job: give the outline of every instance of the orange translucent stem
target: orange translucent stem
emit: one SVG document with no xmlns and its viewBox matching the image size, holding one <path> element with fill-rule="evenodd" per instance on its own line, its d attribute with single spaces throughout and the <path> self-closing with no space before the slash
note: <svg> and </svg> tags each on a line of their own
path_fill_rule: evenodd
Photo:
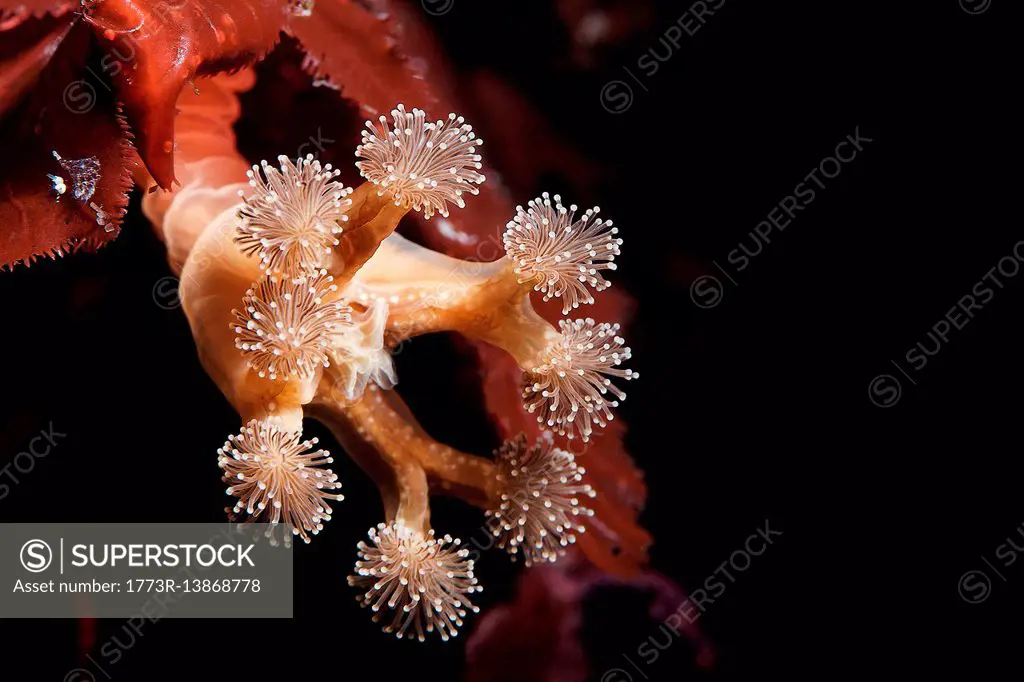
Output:
<svg viewBox="0 0 1024 682">
<path fill-rule="evenodd" d="M 363 183 L 353 193 L 351 197 L 352 203 L 339 245 L 335 247 L 330 271 L 339 287 L 343 289 L 369 259 L 376 253 L 382 241 L 392 234 L 409 209 L 396 205 L 390 196 L 378 196 L 376 185 L 369 183 Z"/>
<path fill-rule="evenodd" d="M 143 197 L 142 205 L 143 211 L 167 247 L 168 259 L 173 270 L 179 272 L 199 235 L 215 216 L 238 203 L 238 191 L 248 189 L 246 173 L 250 165 L 237 151 L 233 126 L 242 111 L 236 94 L 251 88 L 256 78 L 248 68 L 235 73 L 202 80 L 199 94 L 188 88 L 183 90 L 177 101 L 178 114 L 175 121 L 175 173 L 180 185 L 171 192 L 154 189 Z"/>
<path fill-rule="evenodd" d="M 372 384 L 358 401 L 350 402 L 339 401 L 332 390 L 324 390 L 324 384 L 333 380 L 325 375 L 318 396 L 310 406 L 309 414 L 328 425 L 353 457 L 374 479 L 385 493 L 385 505 L 389 520 L 396 516 L 388 508 L 388 497 L 397 497 L 408 526 L 410 514 L 407 509 L 419 508 L 419 494 L 426 494 L 421 487 L 429 479 L 430 487 L 458 497 L 479 507 L 488 507 L 498 496 L 494 463 L 488 459 L 464 453 L 434 440 L 422 429 L 397 393 L 382 390 Z M 423 499 L 424 519 L 430 518 Z M 416 471 L 425 474 L 428 479 L 421 479 Z M 367 447 L 374 452 L 367 458 Z"/>
<path fill-rule="evenodd" d="M 330 397 L 331 392 L 327 391 L 307 407 L 308 415 L 319 420 L 329 428 L 347 453 L 374 481 L 380 490 L 388 523 L 396 522 L 425 533 L 430 530 L 429 487 L 424 467 L 404 450 L 392 447 L 392 435 L 370 407 L 362 400 L 347 404 L 340 404 Z"/>
<path fill-rule="evenodd" d="M 403 241 L 399 246 L 382 249 L 376 268 L 407 269 L 421 273 L 418 279 L 404 286 L 376 287 L 372 277 L 367 283 L 368 290 L 389 301 L 390 307 L 388 322 L 389 337 L 396 343 L 418 335 L 454 330 L 470 338 L 487 342 L 510 353 L 522 368 L 531 369 L 537 365 L 537 358 L 548 344 L 559 337 L 558 331 L 534 311 L 530 301 L 531 286 L 519 283 L 512 263 L 504 259 L 491 263 L 478 263 L 417 253 L 422 248 Z M 417 257 L 424 259 L 422 264 L 417 262 Z"/>
<path fill-rule="evenodd" d="M 372 410 L 377 421 L 387 425 L 395 445 L 417 459 L 426 471 L 433 487 L 471 503 L 485 508 L 498 497 L 495 464 L 489 459 L 462 452 L 433 439 L 423 430 L 397 392 L 380 390 L 372 385 L 367 391 L 362 401 Z"/>
</svg>

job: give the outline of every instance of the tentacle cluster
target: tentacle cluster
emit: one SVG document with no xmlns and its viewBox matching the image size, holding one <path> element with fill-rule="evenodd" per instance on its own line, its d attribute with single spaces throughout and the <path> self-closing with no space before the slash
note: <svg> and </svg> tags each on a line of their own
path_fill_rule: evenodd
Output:
<svg viewBox="0 0 1024 682">
<path fill-rule="evenodd" d="M 259 376 L 272 379 L 308 376 L 319 366 L 328 366 L 331 336 L 344 331 L 351 321 L 351 308 L 343 301 L 329 299 L 337 290 L 332 277 L 324 271 L 311 275 L 294 275 L 290 277 L 267 275 L 246 292 L 241 311 L 236 310 L 233 328 L 236 334 L 235 345 L 245 356 L 249 365 Z"/>
<path fill-rule="evenodd" d="M 601 270 L 615 270 L 614 258 L 620 254 L 621 239 L 615 236 L 618 232 L 611 222 L 597 217 L 600 207 L 589 208 L 581 217 L 576 218 L 577 205 L 572 205 L 567 209 L 562 205 L 560 196 L 543 193 L 541 197 L 530 201 L 527 210 L 518 205 L 516 217 L 509 222 L 503 239 L 507 257 L 514 262 L 521 282 L 532 281 L 536 291 L 542 292 L 545 302 L 557 296 L 563 298 L 563 315 L 582 304 L 592 304 L 595 300 L 586 285 L 598 292 L 607 289 L 611 284 L 602 276 Z"/>
<path fill-rule="evenodd" d="M 468 549 L 459 549 L 460 541 L 449 536 L 435 539 L 433 530 L 423 533 L 399 524 L 380 524 L 369 531 L 369 542 L 359 542 L 359 559 L 356 564 L 356 574 L 349 578 L 349 584 L 367 590 L 359 599 L 364 607 L 372 608 L 375 623 L 392 616 L 382 629 L 400 638 L 408 636 L 424 641 L 425 634 L 436 630 L 444 641 L 457 635 L 467 611 L 479 612 L 469 599 L 473 593 L 482 591 L 473 572 L 474 561 L 468 558 Z"/>
<path fill-rule="evenodd" d="M 574 455 L 555 446 L 549 434 L 531 447 L 522 433 L 507 442 L 495 453 L 501 505 L 487 512 L 490 527 L 500 547 L 507 550 L 514 558 L 521 549 L 526 567 L 538 562 L 554 562 L 576 538 L 574 532 L 584 533 L 585 529 L 580 517 L 592 516 L 594 512 L 581 504 L 581 499 L 597 496 L 590 485 L 582 482 L 586 470 L 576 463 Z"/>
<path fill-rule="evenodd" d="M 400 104 L 392 113 L 393 122 L 389 127 L 386 116 L 379 117 L 378 125 L 368 120 L 356 153 L 362 160 L 356 164 L 364 178 L 376 185 L 381 195 L 390 194 L 396 204 L 411 207 L 429 218 L 435 213 L 448 217 L 448 202 L 464 208 L 463 193 L 478 194 L 477 186 L 486 179 L 479 171 L 482 167 L 480 155 L 475 152 L 482 142 L 461 116 L 451 113 L 446 120 L 428 121 L 425 112 L 414 108 L 410 113 Z"/>
<path fill-rule="evenodd" d="M 259 255 L 262 267 L 273 273 L 294 273 L 318 269 L 325 265 L 343 230 L 341 223 L 347 222 L 352 190 L 335 179 L 341 172 L 329 164 L 322 166 L 311 154 L 294 162 L 284 156 L 278 157 L 279 167 L 275 168 L 266 161 L 248 171 L 251 195 L 240 192 L 244 203 L 239 212 L 237 241 L 245 253 Z"/>
<path fill-rule="evenodd" d="M 224 472 L 223 481 L 231 486 L 225 491 L 238 499 L 231 512 L 236 515 L 244 511 L 256 520 L 266 520 L 274 526 L 282 522 L 288 525 L 294 533 L 308 543 L 310 534 L 317 535 L 323 528 L 323 522 L 330 521 L 332 510 L 326 500 L 344 500 L 343 494 L 328 492 L 342 488 L 338 478 L 331 470 L 321 467 L 334 461 L 327 450 L 308 451 L 319 442 L 316 438 L 300 442 L 300 434 L 287 431 L 276 419 L 262 421 L 252 420 L 236 435 L 232 435 L 218 452 L 218 464 Z"/>
<path fill-rule="evenodd" d="M 618 334 L 619 324 L 597 323 L 590 318 L 559 322 L 561 337 L 549 345 L 542 354 L 540 364 L 527 374 L 527 383 L 523 391 L 525 406 L 530 413 L 537 413 L 537 420 L 571 439 L 579 432 L 583 441 L 589 440 L 594 424 L 603 427 L 615 417 L 609 408 L 616 407 L 626 397 L 624 392 L 612 383 L 609 377 L 616 377 L 628 380 L 638 378 L 638 374 L 628 369 L 619 369 L 620 364 L 631 357 L 630 350 Z M 607 393 L 611 394 L 618 400 L 605 400 Z"/>
<path fill-rule="evenodd" d="M 559 321 L 560 337 L 546 340 L 543 348 L 528 360 L 518 358 L 525 372 L 523 393 L 524 409 L 537 416 L 538 422 L 571 439 L 579 435 L 584 442 L 589 441 L 595 427 L 604 427 L 615 417 L 611 411 L 626 394 L 611 382 L 610 376 L 629 380 L 639 377 L 633 370 L 619 369 L 619 365 L 630 358 L 630 350 L 618 334 L 619 324 L 602 323 L 586 318 Z M 617 269 L 613 259 L 619 255 L 622 242 L 612 222 L 598 217 L 599 207 L 590 208 L 577 218 L 577 205 L 563 206 L 561 196 L 546 193 L 518 208 L 516 216 L 507 225 L 503 238 L 506 254 L 520 283 L 530 283 L 547 301 L 557 297 L 562 299 L 564 316 L 582 304 L 594 304 L 594 294 L 611 286 L 602 273 Z M 613 399 L 604 398 L 610 392 Z"/>
</svg>

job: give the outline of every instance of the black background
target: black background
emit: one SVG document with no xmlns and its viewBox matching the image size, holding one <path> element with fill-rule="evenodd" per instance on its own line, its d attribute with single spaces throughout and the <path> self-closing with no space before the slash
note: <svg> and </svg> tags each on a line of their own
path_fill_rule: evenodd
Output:
<svg viewBox="0 0 1024 682">
<path fill-rule="evenodd" d="M 711 671 L 698 669 L 685 642 L 643 671 L 653 680 L 776 675 L 919 674 L 926 668 L 985 677 L 1017 642 L 1023 561 L 1005 568 L 983 604 L 966 604 L 956 590 L 961 574 L 979 568 L 1023 521 L 1017 477 L 1022 277 L 1005 278 L 990 302 L 917 373 L 904 355 L 1024 237 L 1014 199 L 1019 195 L 1019 58 L 1004 31 L 1011 2 L 994 0 L 986 13 L 971 15 L 955 0 L 915 4 L 729 1 L 648 78 L 635 65 L 684 11 L 685 3 L 660 3 L 648 30 L 602 52 L 589 70 L 566 65 L 566 34 L 548 3 L 457 2 L 447 15 L 428 18 L 460 71 L 494 70 L 547 117 L 563 139 L 603 170 L 602 180 L 574 202 L 598 202 L 621 228 L 625 243 L 615 280 L 640 301 L 629 337 L 640 378 L 620 412 L 631 426 L 628 444 L 650 485 L 644 524 L 655 534 L 651 565 L 688 587 L 697 586 L 767 519 L 784 535 L 698 621 L 718 653 Z M 0 274 L 4 391 L 0 465 L 50 422 L 68 437 L 0 502 L 1 521 L 219 521 L 226 503 L 212 454 L 238 418 L 202 370 L 183 314 L 154 305 L 153 286 L 170 272 L 137 204 L 122 236 L 103 251 Z M 288 672 L 283 679 L 462 676 L 465 642 L 396 643 L 371 624 L 345 583 L 357 538 L 380 519 L 376 490 L 352 464 L 338 463 L 347 498 L 324 535 L 297 553 L 296 619 L 292 622 L 164 621 L 146 626 L 137 645 L 110 671 L 116 680 L 236 678 Z M 740 273 L 711 310 L 695 306 L 689 292 L 693 279 L 727 265 L 726 256 L 844 137 L 857 129 L 873 141 Z M 2 621 L 4 679 L 58 680 L 76 664 L 76 623 Z M 398 359 L 400 376 L 417 413 L 443 437 L 489 445 L 486 427 L 452 422 L 444 394 L 433 387 L 456 362 L 447 342 L 426 340 Z M 655 630 L 637 596 L 607 591 L 588 603 L 584 637 L 595 681 Z M 516 570 L 500 556 L 486 556 L 479 570 L 485 581 L 484 606 L 510 599 Z M 436 514 L 451 533 L 472 533 L 480 521 L 457 503 L 440 502 Z M 883 410 L 869 400 L 869 383 L 883 373 L 902 381 L 900 401 Z M 629 110 L 611 115 L 601 104 L 602 87 L 619 78 L 633 85 Z M 513 188 L 523 200 L 542 190 L 573 191 L 573 179 L 549 173 L 543 185 Z M 99 643 L 118 632 L 122 622 L 100 622 Z M 917 385 L 894 369 L 895 359 Z M 643 79 L 644 91 L 622 68 Z"/>
</svg>

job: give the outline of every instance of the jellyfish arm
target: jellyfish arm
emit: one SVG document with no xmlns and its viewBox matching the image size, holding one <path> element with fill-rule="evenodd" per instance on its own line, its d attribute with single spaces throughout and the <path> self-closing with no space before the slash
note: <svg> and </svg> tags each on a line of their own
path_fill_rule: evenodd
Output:
<svg viewBox="0 0 1024 682">
<path fill-rule="evenodd" d="M 377 253 L 359 273 L 354 286 L 357 300 L 387 302 L 390 307 L 388 329 L 395 344 L 427 332 L 454 331 L 495 346 L 509 353 L 525 373 L 524 406 L 543 425 L 570 439 L 580 436 L 586 443 L 596 427 L 603 427 L 615 417 L 609 408 L 617 406 L 617 400 L 604 398 L 608 393 L 620 400 L 626 396 L 608 377 L 630 380 L 639 376 L 632 371 L 618 368 L 631 354 L 618 334 L 619 324 L 599 324 L 592 319 L 562 320 L 556 328 L 545 320 L 531 307 L 530 290 L 543 291 L 565 298 L 566 313 L 581 302 L 565 295 L 588 280 L 595 282 L 598 269 L 593 261 L 605 252 L 611 260 L 622 240 L 612 238 L 615 229 L 606 227 L 603 245 L 592 234 L 572 235 L 567 228 L 580 228 L 570 220 L 540 219 L 533 220 L 534 233 L 545 229 L 563 242 L 548 260 L 558 259 L 562 271 L 543 268 L 544 253 L 535 248 L 517 264 L 514 239 L 517 222 L 510 222 L 505 235 L 507 257 L 491 263 L 464 261 L 438 254 L 393 234 L 383 243 Z M 558 215 L 566 211 L 557 195 L 552 198 L 546 195 L 529 203 L 531 216 L 537 208 Z M 519 206 L 520 215 L 528 214 Z"/>
<path fill-rule="evenodd" d="M 524 371 L 523 406 L 560 437 L 588 439 L 595 429 L 605 426 L 623 393 L 611 380 L 637 376 L 618 366 L 630 356 L 615 326 L 584 318 L 548 324 L 532 309 L 531 292 L 562 299 L 564 312 L 592 302 L 621 244 L 616 229 L 589 210 L 581 216 L 547 193 L 519 208 L 503 236 L 506 257 L 491 263 L 460 261 L 419 246 L 394 233 L 408 212 L 446 216 L 484 183 L 475 132 L 456 114 L 432 122 L 423 111 L 396 106 L 390 121 L 367 122 L 355 163 L 366 182 L 352 190 L 337 181 L 338 171 L 310 156 L 250 166 L 237 153 L 231 128 L 238 115 L 237 93 L 251 85 L 251 74 L 244 71 L 206 81 L 200 96 L 184 95 L 178 105 L 176 172 L 182 187 L 146 196 L 142 207 L 167 245 L 170 264 L 180 275 L 180 297 L 204 368 L 241 416 L 243 428 L 217 451 L 228 494 L 237 498 L 231 514 L 284 525 L 308 543 L 330 519 L 341 484 L 328 468 L 330 453 L 301 438 L 305 415 L 323 422 L 380 489 L 385 517 L 358 546 L 358 562 L 349 581 L 387 633 L 422 640 L 435 631 L 444 640 L 456 635 L 479 587 L 468 552 L 457 539 L 435 534 L 430 518 L 430 494 L 453 494 L 483 509 L 498 546 L 527 563 L 556 560 L 585 528 L 586 498 L 595 496 L 583 469 L 549 431 L 535 444 L 521 436 L 505 442 L 492 458 L 461 452 L 429 437 L 393 389 L 397 379 L 391 356 L 395 344 L 421 334 L 452 330 L 507 351 Z"/>
</svg>

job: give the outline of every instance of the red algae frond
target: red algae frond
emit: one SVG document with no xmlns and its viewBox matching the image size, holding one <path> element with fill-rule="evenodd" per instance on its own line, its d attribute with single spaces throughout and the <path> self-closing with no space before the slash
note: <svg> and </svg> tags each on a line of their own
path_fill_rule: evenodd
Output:
<svg viewBox="0 0 1024 682">
<path fill-rule="evenodd" d="M 266 276 L 245 293 L 242 311 L 235 311 L 236 322 L 232 326 L 236 334 L 235 346 L 246 356 L 247 363 L 259 376 L 275 379 L 310 375 L 318 366 L 329 366 L 330 337 L 350 321 L 350 309 L 344 302 L 327 300 L 338 290 L 331 277 L 323 271 L 314 275 L 303 275 L 288 277 Z"/>
<path fill-rule="evenodd" d="M 504 241 L 507 257 L 514 262 L 521 282 L 533 281 L 535 290 L 543 293 L 545 302 L 557 296 L 563 298 L 563 315 L 583 304 L 592 304 L 595 300 L 586 285 L 590 285 L 597 293 L 610 287 L 600 271 L 615 269 L 614 258 L 620 254 L 621 239 L 615 236 L 618 232 L 611 222 L 597 217 L 600 207 L 589 209 L 580 217 L 576 218 L 577 205 L 572 205 L 567 209 L 562 205 L 560 196 L 543 193 L 541 197 L 530 201 L 527 210 L 518 205 L 516 217 L 507 224 Z"/>
<path fill-rule="evenodd" d="M 240 190 L 244 204 L 239 210 L 237 242 L 242 245 L 243 252 L 258 254 L 262 266 L 273 273 L 286 273 L 321 268 L 339 241 L 337 237 L 344 230 L 340 224 L 348 220 L 347 212 L 352 202 L 347 197 L 353 191 L 334 179 L 341 173 L 329 164 L 322 166 L 311 154 L 294 162 L 284 156 L 278 157 L 279 169 L 264 161 L 247 172 L 252 193 L 248 197 Z"/>
<path fill-rule="evenodd" d="M 449 536 L 435 539 L 433 530 L 424 533 L 399 524 L 380 524 L 368 532 L 370 542 L 360 542 L 358 546 L 360 560 L 356 564 L 356 575 L 349 577 L 349 584 L 368 590 L 359 599 L 363 606 L 371 608 L 375 623 L 392 615 L 383 629 L 399 638 L 408 637 L 424 641 L 427 633 L 436 631 L 444 641 L 457 635 L 468 610 L 475 612 L 480 610 L 470 602 L 470 594 L 483 590 L 477 584 L 468 550 L 459 548 L 460 541 Z"/>
<path fill-rule="evenodd" d="M 576 463 L 574 455 L 555 446 L 549 434 L 530 447 L 523 433 L 506 442 L 495 453 L 501 505 L 488 511 L 489 525 L 501 548 L 506 549 L 514 559 L 521 549 L 526 566 L 541 562 L 555 562 L 576 539 L 574 532 L 584 533 L 585 529 L 580 517 L 592 516 L 594 512 L 581 504 L 581 498 L 592 498 L 596 495 L 590 485 L 582 482 L 586 470 Z"/>
<path fill-rule="evenodd" d="M 417 108 L 408 113 L 401 103 L 392 113 L 393 123 L 390 127 L 385 116 L 380 116 L 378 125 L 368 121 L 355 155 L 361 158 L 356 164 L 362 176 L 377 186 L 380 195 L 390 194 L 397 205 L 414 208 L 428 218 L 437 213 L 448 217 L 448 202 L 464 208 L 463 193 L 478 194 L 477 186 L 486 179 L 478 170 L 482 168 L 481 157 L 475 149 L 483 143 L 461 116 L 451 113 L 446 120 L 428 121 L 425 112 Z"/>
<path fill-rule="evenodd" d="M 326 500 L 342 501 L 343 494 L 328 492 L 342 487 L 333 471 L 321 467 L 334 461 L 327 450 L 308 451 L 319 442 L 316 438 L 300 442 L 300 434 L 286 430 L 275 420 L 251 420 L 238 435 L 232 435 L 218 452 L 218 464 L 224 471 L 223 481 L 231 486 L 225 492 L 238 498 L 232 512 L 237 515 L 244 511 L 258 521 L 268 521 L 275 526 L 279 523 L 287 524 L 293 533 L 308 543 L 310 534 L 317 535 L 323 528 L 323 522 L 330 520 L 332 511 Z"/>
<path fill-rule="evenodd" d="M 537 420 L 571 439 L 578 430 L 583 441 L 588 441 L 594 424 L 603 427 L 615 417 L 610 408 L 617 406 L 627 396 L 607 377 L 618 377 L 627 380 L 638 378 L 638 373 L 617 367 L 632 356 L 630 350 L 618 334 L 619 324 L 597 323 L 590 318 L 571 321 L 559 321 L 562 337 L 544 349 L 540 364 L 527 374 L 528 385 L 524 388 L 524 406 L 531 413 L 538 413 Z M 610 393 L 618 400 L 605 400 L 606 393 Z"/>
</svg>

